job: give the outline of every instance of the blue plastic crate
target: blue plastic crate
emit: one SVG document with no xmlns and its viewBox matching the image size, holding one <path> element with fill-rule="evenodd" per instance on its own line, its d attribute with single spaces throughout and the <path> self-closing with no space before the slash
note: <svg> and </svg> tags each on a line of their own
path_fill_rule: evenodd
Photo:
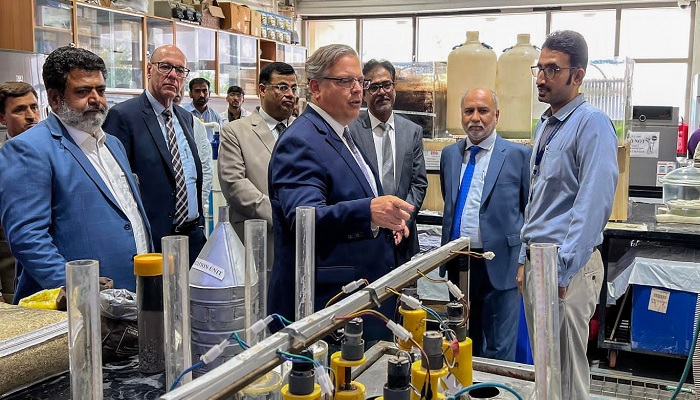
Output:
<svg viewBox="0 0 700 400">
<path fill-rule="evenodd" d="M 657 288 L 641 285 L 633 285 L 633 298 L 631 322 L 631 349 L 635 350 L 673 355 L 688 355 L 692 343 L 694 316 L 697 294 L 672 290 L 664 288 Z M 650 310 L 649 305 L 652 289 L 669 292 L 668 305 L 665 313 Z"/>
</svg>

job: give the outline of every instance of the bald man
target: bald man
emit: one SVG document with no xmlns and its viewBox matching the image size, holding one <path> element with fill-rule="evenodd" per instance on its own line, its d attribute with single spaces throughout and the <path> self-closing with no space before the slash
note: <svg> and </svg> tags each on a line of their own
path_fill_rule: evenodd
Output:
<svg viewBox="0 0 700 400">
<path fill-rule="evenodd" d="M 148 87 L 141 96 L 123 102 L 111 108 L 103 128 L 119 138 L 125 147 L 131 168 L 138 178 L 143 201 L 152 230 L 155 252 L 161 252 L 161 237 L 171 235 L 184 235 L 189 237 L 190 265 L 194 262 L 205 242 L 203 229 L 204 223 L 201 198 L 203 177 L 201 164 L 194 137 L 192 114 L 181 107 L 173 104 L 173 100 L 180 92 L 189 71 L 184 53 L 174 45 L 157 47 L 147 65 Z"/>
</svg>

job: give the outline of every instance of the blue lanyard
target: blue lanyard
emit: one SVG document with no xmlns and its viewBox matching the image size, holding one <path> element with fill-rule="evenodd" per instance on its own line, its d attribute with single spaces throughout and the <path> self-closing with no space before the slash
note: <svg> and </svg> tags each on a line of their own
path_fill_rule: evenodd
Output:
<svg viewBox="0 0 700 400">
<path fill-rule="evenodd" d="M 537 176 L 539 173 L 539 167 L 542 160 L 545 152 L 548 146 L 561 127 L 563 126 L 566 121 L 574 112 L 577 108 L 585 102 L 585 101 L 578 105 L 562 120 L 558 124 L 552 131 L 545 142 L 544 147 L 541 143 L 537 150 L 533 172 L 533 176 Z M 544 134 L 545 129 L 549 124 L 553 116 L 550 116 L 544 128 L 542 133 Z"/>
</svg>

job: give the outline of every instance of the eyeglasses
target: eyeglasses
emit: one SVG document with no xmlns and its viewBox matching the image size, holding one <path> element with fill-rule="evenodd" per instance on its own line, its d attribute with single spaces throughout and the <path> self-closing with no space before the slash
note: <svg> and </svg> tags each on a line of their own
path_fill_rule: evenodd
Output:
<svg viewBox="0 0 700 400">
<path fill-rule="evenodd" d="M 180 78 L 184 78 L 188 76 L 190 69 L 183 67 L 177 67 L 165 62 L 153 62 L 150 64 L 155 64 L 157 67 L 159 72 L 165 75 L 169 74 L 175 68 L 176 76 Z"/>
<path fill-rule="evenodd" d="M 322 77 L 318 79 L 332 80 L 336 82 L 338 86 L 345 88 L 353 88 L 356 81 L 364 90 L 368 89 L 370 85 L 370 81 L 363 78 L 343 77 Z"/>
<path fill-rule="evenodd" d="M 369 93 L 373 94 L 377 93 L 380 89 L 382 89 L 386 92 L 390 91 L 395 84 L 396 83 L 389 81 L 384 82 L 375 84 L 371 84 L 365 89 L 367 89 Z"/>
<path fill-rule="evenodd" d="M 577 67 L 568 67 L 550 66 L 544 67 L 536 66 L 532 66 L 531 69 L 532 74 L 536 79 L 540 72 L 544 72 L 544 77 L 549 80 L 554 78 L 560 70 L 574 70 L 579 68 Z"/>
<path fill-rule="evenodd" d="M 278 92 L 282 94 L 286 93 L 291 90 L 292 94 L 297 94 L 298 90 L 298 86 L 290 86 L 286 84 L 265 84 L 265 86 L 271 87 L 275 88 Z"/>
</svg>

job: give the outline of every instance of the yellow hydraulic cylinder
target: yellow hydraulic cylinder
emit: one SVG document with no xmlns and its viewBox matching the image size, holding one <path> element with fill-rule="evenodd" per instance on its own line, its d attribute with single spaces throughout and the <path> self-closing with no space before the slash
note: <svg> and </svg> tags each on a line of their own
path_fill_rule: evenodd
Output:
<svg viewBox="0 0 700 400">
<path fill-rule="evenodd" d="M 425 320 L 427 315 L 425 310 L 422 309 L 416 310 L 407 309 L 402 306 L 398 309 L 403 318 L 402 326 L 412 334 L 414 340 L 422 347 L 423 335 L 425 332 Z M 403 341 L 399 340 L 398 345 L 401 349 L 410 351 L 412 347 L 411 341 Z"/>
<path fill-rule="evenodd" d="M 440 369 L 434 370 L 430 370 L 430 396 L 427 392 L 427 387 L 425 388 L 426 392 L 425 395 L 426 400 L 445 399 L 445 395 L 439 392 L 440 384 L 440 380 L 448 374 L 448 370 L 447 366 L 444 366 Z M 411 367 L 411 383 L 419 392 L 423 390 L 424 383 L 426 379 L 428 371 L 421 366 L 421 360 L 414 362 Z M 421 396 L 413 391 L 411 391 L 411 400 L 420 400 Z"/>
<path fill-rule="evenodd" d="M 314 388 L 311 394 L 303 395 L 294 395 L 289 392 L 289 384 L 282 386 L 281 393 L 283 400 L 321 400 L 321 389 L 318 384 L 314 384 Z"/>
<path fill-rule="evenodd" d="M 334 399 L 339 400 L 364 400 L 366 391 L 365 386 L 360 383 L 351 380 L 351 368 L 359 366 L 365 363 L 366 358 L 363 354 L 362 359 L 353 361 L 343 359 L 341 350 L 331 355 L 331 369 L 333 370 L 335 378 L 335 395 Z"/>
<path fill-rule="evenodd" d="M 464 388 L 473 384 L 472 342 L 472 340 L 468 337 L 458 343 L 459 350 L 456 357 L 454 352 L 452 349 L 446 350 L 451 344 L 446 340 L 443 341 L 443 349 L 448 366 L 449 371 L 460 383 Z"/>
</svg>

